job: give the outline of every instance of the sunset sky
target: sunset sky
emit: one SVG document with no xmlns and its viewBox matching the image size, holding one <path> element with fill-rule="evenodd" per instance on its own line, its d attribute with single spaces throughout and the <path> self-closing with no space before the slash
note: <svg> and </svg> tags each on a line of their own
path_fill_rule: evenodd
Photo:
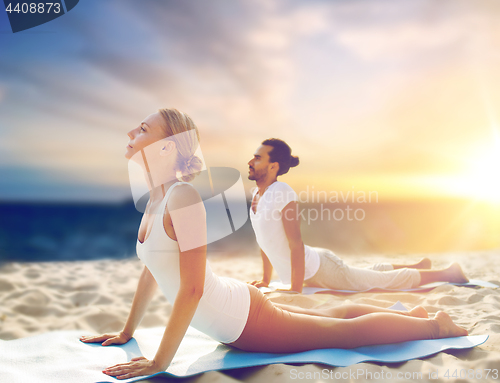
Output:
<svg viewBox="0 0 500 383">
<path fill-rule="evenodd" d="M 330 191 L 377 191 L 380 200 L 464 197 L 500 201 L 500 2 L 479 0 L 401 1 L 292 1 L 266 0 L 224 1 L 82 0 L 71 12 L 53 21 L 27 31 L 11 34 L 5 11 L 0 10 L 0 200 L 67 200 L 118 201 L 131 197 L 125 156 L 126 133 L 160 107 L 175 107 L 189 114 L 200 128 L 202 150 L 208 166 L 230 166 L 241 171 L 248 191 L 253 185 L 247 178 L 247 163 L 261 141 L 272 136 L 287 140 L 302 164 L 281 178 L 298 192 L 307 188 Z"/>
</svg>

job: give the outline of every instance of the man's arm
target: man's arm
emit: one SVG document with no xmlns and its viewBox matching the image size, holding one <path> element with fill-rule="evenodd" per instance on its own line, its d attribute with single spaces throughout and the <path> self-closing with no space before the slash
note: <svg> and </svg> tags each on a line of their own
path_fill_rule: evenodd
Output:
<svg viewBox="0 0 500 383">
<path fill-rule="evenodd" d="M 301 293 L 303 286 L 305 271 L 305 256 L 304 245 L 302 241 L 300 229 L 300 221 L 298 211 L 298 202 L 292 201 L 285 206 L 282 211 L 282 221 L 291 252 L 291 290 Z"/>
<path fill-rule="evenodd" d="M 272 265 L 267 256 L 261 248 L 261 255 L 263 263 L 263 276 L 261 280 L 256 280 L 252 282 L 249 283 L 252 285 L 258 287 L 268 287 L 271 280 L 272 271 L 273 269 Z"/>
</svg>

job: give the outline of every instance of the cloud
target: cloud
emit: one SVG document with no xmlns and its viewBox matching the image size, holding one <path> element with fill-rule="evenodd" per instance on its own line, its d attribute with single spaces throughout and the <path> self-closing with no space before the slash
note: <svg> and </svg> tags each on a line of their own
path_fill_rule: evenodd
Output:
<svg viewBox="0 0 500 383">
<path fill-rule="evenodd" d="M 417 57 L 425 52 L 443 48 L 460 41 L 466 35 L 466 31 L 461 30 L 457 30 L 455 21 L 447 23 L 434 25 L 424 25 L 419 22 L 402 22 L 398 25 L 382 26 L 341 32 L 336 36 L 336 40 L 342 45 L 349 48 L 365 60 L 388 60 Z"/>
<path fill-rule="evenodd" d="M 116 18 L 108 33 L 99 32 L 82 22 L 77 23 L 86 41 L 79 53 L 81 60 L 121 82 L 128 84 L 169 103 L 187 107 L 205 116 L 216 113 L 220 116 L 217 122 L 225 127 L 238 125 L 243 129 L 251 127 L 247 122 L 250 115 L 254 128 L 265 125 L 275 127 L 290 119 L 286 104 L 287 97 L 294 91 L 297 75 L 293 47 L 302 36 L 310 36 L 327 28 L 325 4 L 315 4 L 290 7 L 287 3 L 276 1 L 273 6 L 264 6 L 248 1 L 233 3 L 218 1 L 209 3 L 184 1 L 180 2 L 148 2 L 146 7 L 143 3 L 122 2 L 115 12 Z M 123 26 L 134 25 L 134 35 L 126 31 Z"/>
<path fill-rule="evenodd" d="M 469 59 L 495 61 L 497 27 L 491 22 L 498 14 L 498 9 L 488 9 L 480 2 L 415 0 L 411 2 L 375 1 L 314 1 L 250 0 L 231 2 L 219 0 L 208 2 L 184 0 L 180 1 L 106 2 L 86 2 L 73 12 L 51 24 L 55 34 L 16 36 L 16 44 L 7 44 L 0 63 L 0 128 L 8 157 L 31 163 L 35 161 L 62 174 L 73 166 L 78 170 L 78 177 L 86 181 L 92 174 L 120 185 L 120 165 L 124 168 L 121 147 L 126 133 L 148 114 L 160 107 L 176 107 L 190 114 L 201 129 L 204 155 L 211 164 L 233 166 L 243 171 L 255 147 L 265 138 L 272 136 L 285 138 L 303 159 L 308 172 L 334 171 L 339 172 L 415 172 L 449 168 L 452 153 L 441 147 L 451 135 L 455 150 L 474 136 L 468 127 L 480 112 L 478 107 L 467 107 L 467 96 L 457 100 L 467 116 L 440 99 L 441 90 L 459 84 Z M 42 142 L 39 160 L 29 156 L 30 145 Z M 464 140 L 452 135 L 454 123 L 462 128 Z M 90 147 L 97 153 L 91 162 L 84 163 Z M 454 74 L 446 80 L 440 80 L 454 68 Z M 445 94 L 453 99 L 453 91 Z"/>
<path fill-rule="evenodd" d="M 485 2 L 476 2 L 454 1 L 444 0 L 439 2 L 424 0 L 410 3 L 404 2 L 395 3 L 391 1 L 363 2 L 355 2 L 350 5 L 340 6 L 335 16 L 336 26 L 333 30 L 332 41 L 348 49 L 354 54 L 366 61 L 376 61 L 413 60 L 418 62 L 422 59 L 428 59 L 434 56 L 443 56 L 468 45 L 476 45 L 482 40 L 489 40 L 492 31 L 487 25 L 493 25 L 498 9 L 493 13 L 484 6 Z"/>
</svg>

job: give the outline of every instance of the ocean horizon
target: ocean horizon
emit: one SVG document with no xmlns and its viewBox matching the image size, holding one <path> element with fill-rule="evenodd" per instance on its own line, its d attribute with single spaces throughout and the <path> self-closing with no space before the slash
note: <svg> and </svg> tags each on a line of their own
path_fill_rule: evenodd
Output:
<svg viewBox="0 0 500 383">
<path fill-rule="evenodd" d="M 497 211 L 487 204 L 461 200 L 433 201 L 317 204 L 309 203 L 300 204 L 301 218 L 301 229 L 304 243 L 311 246 L 328 248 L 339 254 L 363 255 L 370 254 L 399 254 L 486 250 L 500 247 L 500 216 Z M 136 210 L 132 200 L 115 203 L 0 202 L 0 261 L 42 262 L 47 261 L 74 261 L 104 259 L 122 259 L 136 256 L 135 249 L 138 230 L 142 214 Z M 233 254 L 255 252 L 258 256 L 258 248 L 249 219 L 243 227 L 227 237 L 208 245 L 209 253 L 227 252 Z"/>
</svg>

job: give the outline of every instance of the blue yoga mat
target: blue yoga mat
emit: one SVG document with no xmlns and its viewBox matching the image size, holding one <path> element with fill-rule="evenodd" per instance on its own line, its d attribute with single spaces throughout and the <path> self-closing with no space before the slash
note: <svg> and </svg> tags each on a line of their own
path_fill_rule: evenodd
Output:
<svg viewBox="0 0 500 383">
<path fill-rule="evenodd" d="M 310 287 L 304 287 L 302 293 L 307 295 L 316 293 L 331 294 L 351 294 L 367 292 L 426 292 L 443 285 L 452 285 L 464 287 L 477 288 L 483 287 L 488 288 L 498 288 L 499 286 L 490 282 L 472 279 L 465 283 L 435 282 L 408 289 L 387 289 L 375 288 L 364 290 L 348 290 L 334 289 Z M 264 287 L 258 288 L 264 293 L 270 293 L 276 291 L 277 289 L 290 290 L 291 285 L 283 284 L 279 281 L 272 281 L 268 287 Z M 289 291 L 282 291 L 285 293 L 297 294 L 297 292 Z"/>
<path fill-rule="evenodd" d="M 56 331 L 11 341 L 0 341 L 0 382 L 17 383 L 35 382 L 40 383 L 67 383 L 114 382 L 119 381 L 132 382 L 144 379 L 146 376 L 121 380 L 107 376 L 101 372 L 103 368 L 120 363 L 128 362 L 132 357 L 143 356 L 149 359 L 153 358 L 160 343 L 164 330 L 164 326 L 137 330 L 133 339 L 124 345 L 103 347 L 99 344 L 87 344 L 79 341 L 79 336 L 91 334 L 82 330 Z M 171 365 L 166 372 L 158 373 L 150 376 L 162 375 L 166 376 L 185 377 L 211 371 L 266 365 L 277 363 L 319 363 L 335 366 L 343 367 L 366 361 L 375 361 L 385 363 L 403 362 L 412 359 L 425 357 L 449 349 L 467 349 L 484 343 L 489 336 L 485 335 L 405 342 L 394 344 L 361 347 L 354 349 L 323 349 L 291 354 L 251 353 L 241 351 L 219 343 L 190 327 Z"/>
</svg>

